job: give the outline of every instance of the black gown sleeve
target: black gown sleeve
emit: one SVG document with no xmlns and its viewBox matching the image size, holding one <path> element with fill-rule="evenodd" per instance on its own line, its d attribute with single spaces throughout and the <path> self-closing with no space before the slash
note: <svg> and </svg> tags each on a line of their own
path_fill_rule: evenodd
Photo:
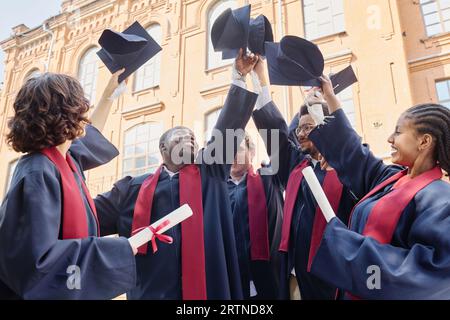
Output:
<svg viewBox="0 0 450 320">
<path fill-rule="evenodd" d="M 361 143 L 361 139 L 351 125 L 342 109 L 339 109 L 331 115 L 335 117 L 325 124 L 317 127 L 310 133 L 309 138 L 332 167 L 337 171 L 340 181 L 351 190 L 359 199 L 364 196 L 377 185 L 404 168 L 393 165 L 385 165 L 382 160 L 374 156 L 367 146 Z"/>
<path fill-rule="evenodd" d="M 289 130 L 283 117 L 274 103 L 270 102 L 259 110 L 254 111 L 253 118 L 258 130 L 262 129 L 267 130 L 267 136 L 262 136 L 271 160 L 271 165 L 279 180 L 284 187 L 286 187 L 291 172 L 304 158 L 304 154 L 300 151 L 298 147 L 290 138 Z M 272 141 L 272 136 L 276 139 L 277 136 L 279 141 Z M 273 130 L 278 130 L 278 134 L 272 134 Z"/>
<path fill-rule="evenodd" d="M 230 173 L 231 167 L 237 152 L 237 147 L 245 137 L 242 135 L 235 137 L 234 132 L 239 129 L 244 131 L 247 124 L 250 119 L 253 109 L 257 99 L 258 95 L 233 84 L 229 91 L 226 101 L 215 126 L 212 139 L 208 143 L 205 149 L 200 152 L 197 161 L 208 165 L 208 171 L 211 175 L 216 176 L 222 180 L 228 179 Z"/>
<path fill-rule="evenodd" d="M 94 127 L 90 125 L 86 125 L 86 135 L 78 139 L 74 140 L 69 150 L 72 156 L 78 163 L 81 167 L 82 171 L 86 171 L 100 166 L 109 162 L 119 155 L 119 152 L 115 146 L 110 142 Z"/>
</svg>

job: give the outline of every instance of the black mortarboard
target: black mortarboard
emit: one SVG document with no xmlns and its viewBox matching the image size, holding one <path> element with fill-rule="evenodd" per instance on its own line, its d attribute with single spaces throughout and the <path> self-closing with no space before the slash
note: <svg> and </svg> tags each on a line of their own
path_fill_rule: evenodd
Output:
<svg viewBox="0 0 450 320">
<path fill-rule="evenodd" d="M 265 42 L 273 42 L 274 38 L 272 29 L 270 21 L 263 15 L 260 15 L 254 19 L 250 20 L 248 43 L 248 47 L 252 53 L 259 54 L 257 55 L 265 56 Z"/>
<path fill-rule="evenodd" d="M 334 90 L 335 94 L 337 94 L 344 90 L 348 87 L 357 82 L 358 80 L 351 65 L 349 65 L 349 66 L 339 72 L 335 74 L 330 74 L 330 79 L 332 83 Z"/>
<path fill-rule="evenodd" d="M 287 36 L 282 39 L 280 43 L 274 43 L 266 42 L 265 48 L 268 64 L 270 83 L 274 85 L 301 86 L 321 86 L 319 78 L 323 74 L 324 66 L 324 59 L 322 54 L 318 47 L 313 43 L 301 38 L 293 36 Z"/>
<path fill-rule="evenodd" d="M 211 30 L 211 38 L 214 49 L 217 52 L 222 51 L 222 59 L 229 59 L 237 57 L 240 49 L 242 48 L 246 51 L 249 34 L 250 13 L 251 9 L 251 5 L 246 5 L 246 6 L 233 10 L 229 8 L 222 13 L 215 21 Z"/>
<path fill-rule="evenodd" d="M 158 44 L 138 22 L 135 22 L 123 32 L 117 32 L 108 29 L 103 32 L 99 40 L 99 43 L 102 48 L 97 54 L 112 74 L 123 68 L 126 70 L 119 76 L 119 83 L 121 82 L 137 70 L 149 60 L 163 49 Z"/>
</svg>

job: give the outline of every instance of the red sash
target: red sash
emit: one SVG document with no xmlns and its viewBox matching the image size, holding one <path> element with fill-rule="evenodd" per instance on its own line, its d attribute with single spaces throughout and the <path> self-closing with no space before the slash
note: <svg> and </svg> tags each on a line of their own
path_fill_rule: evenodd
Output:
<svg viewBox="0 0 450 320">
<path fill-rule="evenodd" d="M 303 177 L 303 171 L 309 164 L 309 160 L 303 160 L 292 172 L 289 178 L 286 190 L 286 196 L 284 210 L 284 217 L 282 229 L 281 243 L 279 250 L 284 252 L 288 252 L 291 225 L 294 207 Z M 339 180 L 335 170 L 331 170 L 326 172 L 325 178 L 323 184 L 324 191 L 334 211 L 337 212 L 339 207 L 340 200 L 342 195 L 343 187 Z M 312 232 L 308 264 L 308 271 L 310 271 L 311 265 L 319 246 L 327 223 L 320 208 L 317 205 Z"/>
<path fill-rule="evenodd" d="M 54 164 L 59 172 L 61 177 L 63 208 L 63 216 L 62 235 L 63 239 L 81 239 L 89 237 L 87 215 L 85 206 L 75 178 L 74 173 L 77 175 L 81 183 L 82 188 L 88 201 L 96 222 L 98 235 L 100 235 L 99 226 L 95 205 L 85 184 L 74 163 L 69 154 L 67 154 L 65 159 L 59 151 L 54 147 L 44 149 L 40 152 L 44 155 Z"/>
<path fill-rule="evenodd" d="M 329 200 L 332 207 L 333 211 L 337 214 L 343 190 L 343 186 L 340 182 L 336 170 L 327 171 L 323 183 L 323 187 L 325 194 Z M 310 272 L 313 260 L 319 248 L 323 235 L 325 229 L 327 225 L 326 220 L 319 206 L 317 206 L 315 214 L 310 246 L 310 250 L 309 254 L 307 271 Z"/>
<path fill-rule="evenodd" d="M 370 213 L 362 235 L 371 237 L 383 244 L 387 244 L 391 242 L 393 234 L 401 215 L 406 207 L 418 192 L 434 181 L 442 178 L 442 169 L 438 166 L 428 171 L 423 173 L 415 178 L 408 181 L 384 196 L 377 202 Z M 406 175 L 406 170 L 396 174 L 378 185 L 372 190 L 362 199 L 358 203 L 353 210 L 350 219 L 352 219 L 354 209 L 361 203 L 378 192 Z"/>
<path fill-rule="evenodd" d="M 385 195 L 375 204 L 370 213 L 364 228 L 362 235 L 373 238 L 382 244 L 389 244 L 391 241 L 399 220 L 404 210 L 418 192 L 434 181 L 442 178 L 442 169 L 437 165 L 436 167 L 402 184 L 396 188 L 394 187 L 390 192 Z M 355 207 L 352 212 L 353 215 L 354 210 L 359 204 L 389 185 L 399 180 L 407 174 L 407 169 L 394 175 L 377 186 L 366 195 Z M 358 298 L 347 293 L 353 300 Z"/>
<path fill-rule="evenodd" d="M 199 168 L 195 165 L 187 165 L 180 170 L 179 174 L 180 206 L 187 204 L 190 206 L 193 212 L 193 216 L 181 223 L 181 235 L 182 239 L 181 244 L 182 284 L 183 300 L 207 300 L 206 283 L 205 258 L 203 214 L 201 177 Z M 142 185 L 136 203 L 134 213 L 132 228 L 132 232 L 140 228 L 149 226 L 151 222 L 151 213 L 154 195 L 162 168 L 161 166 L 154 174 L 146 179 Z M 146 244 L 138 249 L 139 254 L 147 254 L 148 245 Z"/>
<path fill-rule="evenodd" d="M 268 261 L 270 256 L 269 249 L 268 222 L 268 212 L 266 202 L 266 197 L 262 179 L 259 174 L 255 173 L 252 166 L 248 171 L 247 178 L 247 193 L 248 203 L 249 225 L 251 252 L 251 257 L 252 261 L 259 260 Z"/>
</svg>

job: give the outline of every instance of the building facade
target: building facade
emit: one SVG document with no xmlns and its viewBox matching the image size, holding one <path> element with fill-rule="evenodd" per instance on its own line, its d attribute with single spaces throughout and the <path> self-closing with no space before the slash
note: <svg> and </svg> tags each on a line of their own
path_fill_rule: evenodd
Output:
<svg viewBox="0 0 450 320">
<path fill-rule="evenodd" d="M 301 36 L 313 41 L 321 48 L 326 61 L 325 73 L 337 72 L 351 63 L 360 81 L 339 95 L 355 128 L 378 156 L 388 159 L 390 147 L 386 140 L 394 128 L 396 120 L 403 111 L 414 104 L 434 101 L 450 106 L 450 0 L 163 0 L 65 0 L 62 4 L 61 13 L 46 20 L 42 26 L 32 29 L 22 25 L 13 28 L 13 36 L 0 43 L 6 54 L 5 80 L 0 96 L 0 196 L 5 195 L 19 155 L 10 149 L 4 139 L 15 96 L 24 81 L 29 77 L 46 71 L 71 74 L 79 78 L 94 107 L 108 81 L 110 73 L 96 55 L 100 35 L 105 28 L 121 31 L 138 20 L 162 46 L 164 50 L 129 78 L 127 93 L 114 102 L 104 133 L 120 150 L 121 155 L 110 163 L 87 174 L 89 186 L 93 195 L 109 189 L 116 180 L 127 175 L 137 175 L 154 170 L 160 162 L 157 139 L 166 130 L 179 124 L 193 128 L 200 143 L 207 140 L 222 107 L 229 87 L 232 61 L 221 61 L 220 55 L 213 51 L 209 35 L 213 22 L 223 10 L 251 4 L 253 17 L 264 13 L 272 24 L 276 42 L 288 34 Z M 296 113 L 303 101 L 300 89 L 296 87 L 285 88 L 272 86 L 271 91 L 274 100 L 288 120 Z M 257 139 L 257 162 L 267 158 L 262 141 Z M 253 136 L 258 137 L 254 126 L 251 122 L 247 128 Z"/>
</svg>

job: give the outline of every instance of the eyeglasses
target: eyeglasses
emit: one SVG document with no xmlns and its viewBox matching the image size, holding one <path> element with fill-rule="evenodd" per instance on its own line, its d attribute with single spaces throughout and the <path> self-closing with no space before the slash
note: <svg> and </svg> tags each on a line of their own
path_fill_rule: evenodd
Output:
<svg viewBox="0 0 450 320">
<path fill-rule="evenodd" d="M 304 125 L 297 127 L 295 133 L 297 134 L 295 135 L 299 135 L 303 132 L 307 134 L 308 134 L 316 127 L 315 125 L 307 124 L 305 125 Z"/>
</svg>

